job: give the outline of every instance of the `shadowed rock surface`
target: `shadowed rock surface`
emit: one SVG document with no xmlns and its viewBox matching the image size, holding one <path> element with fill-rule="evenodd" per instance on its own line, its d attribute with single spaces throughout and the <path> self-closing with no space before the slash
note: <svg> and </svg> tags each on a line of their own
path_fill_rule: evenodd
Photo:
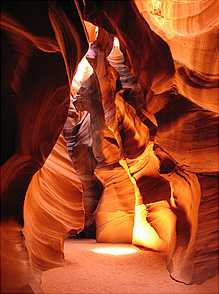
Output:
<svg viewBox="0 0 219 294">
<path fill-rule="evenodd" d="M 42 271 L 62 265 L 64 261 L 63 245 L 66 234 L 77 234 L 82 231 L 87 236 L 94 236 L 98 242 L 120 242 L 130 243 L 154 250 L 164 250 L 167 256 L 167 268 L 174 280 L 187 284 L 202 283 L 218 274 L 218 1 L 153 1 L 124 1 L 2 1 L 1 6 L 1 161 L 1 250 L 2 292 L 13 293 L 29 290 L 35 293 L 43 293 L 40 284 Z M 77 85 L 76 70 L 85 53 L 94 71 L 91 76 L 84 72 Z M 95 26 L 100 28 L 95 34 Z M 115 36 L 119 42 L 115 43 Z"/>
</svg>

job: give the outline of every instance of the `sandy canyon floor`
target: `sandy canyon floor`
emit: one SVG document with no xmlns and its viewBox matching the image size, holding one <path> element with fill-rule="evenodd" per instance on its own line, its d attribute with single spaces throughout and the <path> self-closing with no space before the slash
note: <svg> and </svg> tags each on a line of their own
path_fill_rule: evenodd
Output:
<svg viewBox="0 0 219 294">
<path fill-rule="evenodd" d="M 42 278 L 42 287 L 45 293 L 54 293 L 65 294 L 69 293 L 86 294 L 92 294 L 90 293 L 103 294 L 113 293 L 120 294 L 124 293 L 133 294 L 142 293 L 146 294 L 157 293 L 163 293 L 167 294 L 174 293 L 196 293 L 200 294 L 205 293 L 218 293 L 218 276 L 211 279 L 200 285 L 186 285 L 176 282 L 170 278 L 169 274 L 166 268 L 165 254 L 146 250 L 137 247 L 130 244 L 116 244 L 98 243 L 93 239 L 80 239 L 67 237 L 65 243 L 65 256 L 67 263 L 65 267 L 57 268 L 44 272 Z M 110 248 L 110 254 L 98 252 L 98 250 L 106 252 L 106 248 Z M 125 249 L 123 253 L 116 251 L 117 247 Z"/>
</svg>

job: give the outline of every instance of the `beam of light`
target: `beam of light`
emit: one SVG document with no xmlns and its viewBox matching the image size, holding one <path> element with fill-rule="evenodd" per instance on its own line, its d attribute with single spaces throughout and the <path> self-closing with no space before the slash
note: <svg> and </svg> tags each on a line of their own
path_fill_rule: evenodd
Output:
<svg viewBox="0 0 219 294">
<path fill-rule="evenodd" d="M 120 45 L 119 41 L 117 37 L 114 37 L 114 42 L 113 43 L 114 47 L 119 47 L 120 50 Z"/>
<path fill-rule="evenodd" d="M 102 248 L 92 249 L 91 251 L 98 253 L 104 254 L 117 255 L 122 255 L 136 253 L 137 251 L 137 249 L 131 248 L 114 247 L 108 247 L 110 248 Z"/>
<path fill-rule="evenodd" d="M 77 71 L 73 78 L 72 85 L 73 87 L 77 88 L 78 91 L 81 86 L 82 82 L 89 78 L 92 74 L 93 73 L 93 69 L 92 67 L 87 60 L 85 56 L 81 61 L 78 66 Z"/>
</svg>

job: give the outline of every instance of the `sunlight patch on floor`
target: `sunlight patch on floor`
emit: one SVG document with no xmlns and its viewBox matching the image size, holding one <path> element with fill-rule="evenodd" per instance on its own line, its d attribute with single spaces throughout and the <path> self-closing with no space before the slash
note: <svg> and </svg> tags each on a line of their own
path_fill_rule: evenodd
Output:
<svg viewBox="0 0 219 294">
<path fill-rule="evenodd" d="M 119 255 L 129 254 L 136 253 L 137 251 L 137 249 L 131 248 L 114 247 L 108 247 L 110 248 L 102 248 L 92 249 L 91 251 L 98 253 L 104 254 Z"/>
</svg>

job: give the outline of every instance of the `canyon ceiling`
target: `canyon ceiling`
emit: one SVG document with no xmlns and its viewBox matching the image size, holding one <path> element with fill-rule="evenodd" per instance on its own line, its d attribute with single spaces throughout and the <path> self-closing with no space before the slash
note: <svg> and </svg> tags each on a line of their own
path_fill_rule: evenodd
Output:
<svg viewBox="0 0 219 294">
<path fill-rule="evenodd" d="M 218 274 L 218 19 L 218 0 L 176 1 L 170 0 L 86 1 L 1 1 L 1 266 L 2 292 L 13 293 L 28 288 L 34 293 L 43 293 L 40 284 L 42 272 L 63 265 L 65 261 L 63 248 L 65 237 L 70 234 L 91 238 L 96 238 L 97 242 L 129 243 L 157 251 L 165 251 L 167 256 L 167 269 L 174 280 L 188 284 L 200 284 Z"/>
</svg>

